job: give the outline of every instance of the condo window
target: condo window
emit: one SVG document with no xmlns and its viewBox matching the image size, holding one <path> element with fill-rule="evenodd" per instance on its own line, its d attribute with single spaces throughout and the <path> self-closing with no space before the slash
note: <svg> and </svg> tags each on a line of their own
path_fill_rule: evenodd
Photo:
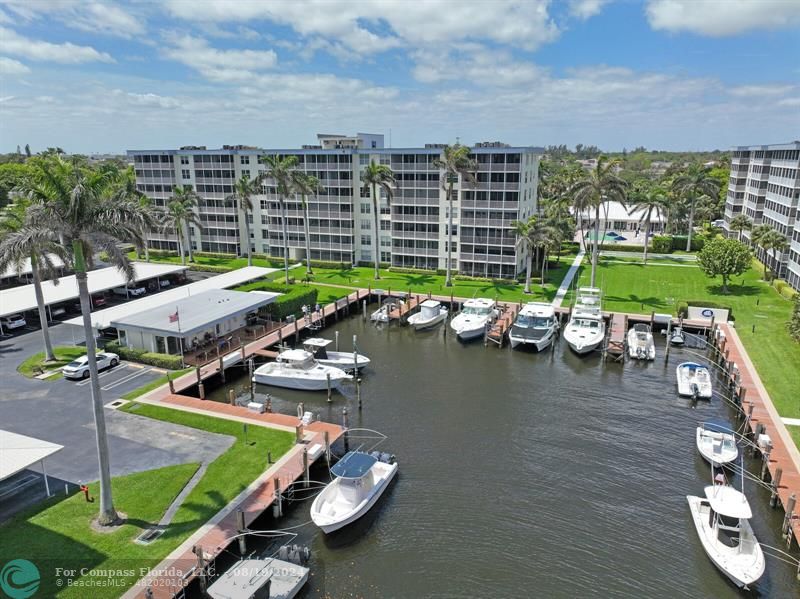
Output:
<svg viewBox="0 0 800 599">
<path fill-rule="evenodd" d="M 191 178 L 191 174 L 190 170 L 186 169 L 183 169 L 182 172 L 182 177 L 184 180 L 188 180 Z"/>
</svg>

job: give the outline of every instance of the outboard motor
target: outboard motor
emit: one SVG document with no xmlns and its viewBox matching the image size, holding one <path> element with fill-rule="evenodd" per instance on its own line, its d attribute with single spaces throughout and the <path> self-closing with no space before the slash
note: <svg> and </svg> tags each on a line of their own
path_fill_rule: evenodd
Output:
<svg viewBox="0 0 800 599">
<path fill-rule="evenodd" d="M 692 398 L 696 400 L 698 398 L 699 394 L 699 388 L 697 384 L 695 383 L 691 383 Z"/>
<path fill-rule="evenodd" d="M 278 558 L 283 561 L 287 561 L 301 566 L 305 565 L 310 560 L 310 549 L 306 546 L 301 546 L 294 544 L 292 545 L 284 545 L 279 548 L 278 554 Z"/>
</svg>

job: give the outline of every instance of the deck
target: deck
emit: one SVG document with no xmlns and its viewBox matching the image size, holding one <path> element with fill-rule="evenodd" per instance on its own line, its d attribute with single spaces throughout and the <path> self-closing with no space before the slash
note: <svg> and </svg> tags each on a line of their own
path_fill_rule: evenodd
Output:
<svg viewBox="0 0 800 599">
<path fill-rule="evenodd" d="M 610 321 L 606 346 L 606 354 L 612 357 L 615 361 L 624 358 L 626 337 L 628 326 L 628 317 L 623 313 L 612 313 L 610 317 Z"/>
</svg>

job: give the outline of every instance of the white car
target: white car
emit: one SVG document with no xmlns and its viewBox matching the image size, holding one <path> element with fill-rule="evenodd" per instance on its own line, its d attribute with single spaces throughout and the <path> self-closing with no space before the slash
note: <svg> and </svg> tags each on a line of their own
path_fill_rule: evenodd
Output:
<svg viewBox="0 0 800 599">
<path fill-rule="evenodd" d="M 142 296 L 146 294 L 146 289 L 143 287 L 126 287 L 121 287 L 115 288 L 111 291 L 116 295 L 119 295 L 125 297 L 135 297 Z"/>
<path fill-rule="evenodd" d="M 5 328 L 11 330 L 27 326 L 27 322 L 22 314 L 12 314 L 0 318 L 0 324 Z"/>
<path fill-rule="evenodd" d="M 64 378 L 73 379 L 87 379 L 90 375 L 87 355 L 83 355 L 62 368 L 62 374 Z M 112 353 L 103 353 L 96 354 L 96 358 L 98 371 L 107 368 L 111 368 L 119 364 L 119 355 Z"/>
</svg>

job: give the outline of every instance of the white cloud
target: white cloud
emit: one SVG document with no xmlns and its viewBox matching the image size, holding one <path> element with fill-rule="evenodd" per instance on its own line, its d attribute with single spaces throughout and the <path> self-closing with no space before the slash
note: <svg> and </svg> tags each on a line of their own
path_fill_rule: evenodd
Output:
<svg viewBox="0 0 800 599">
<path fill-rule="evenodd" d="M 462 81 L 472 83 L 478 86 L 489 86 L 504 87 L 531 84 L 542 76 L 542 69 L 530 62 L 514 60 L 508 51 L 494 50 L 480 44 L 464 43 L 451 45 L 448 49 L 439 48 L 418 51 L 412 54 L 417 63 L 412 71 L 414 78 L 424 83 L 438 83 L 444 81 Z"/>
<path fill-rule="evenodd" d="M 18 16 L 26 20 L 47 19 L 55 18 L 70 27 L 84 31 L 127 38 L 131 38 L 145 33 L 145 26 L 143 20 L 129 12 L 116 3 L 79 0 L 1 0 L 4 5 Z"/>
<path fill-rule="evenodd" d="M 140 93 L 126 92 L 120 89 L 115 89 L 110 93 L 116 97 L 121 98 L 135 106 L 155 107 L 169 109 L 176 108 L 181 106 L 181 102 L 178 98 L 164 96 L 151 93 Z"/>
<path fill-rule="evenodd" d="M 53 62 L 65 64 L 74 64 L 97 61 L 102 62 L 114 62 L 113 58 L 105 52 L 100 52 L 89 46 L 79 46 L 68 42 L 57 44 L 25 37 L 8 28 L 0 27 L 0 51 L 10 54 L 21 56 L 31 60 Z"/>
<path fill-rule="evenodd" d="M 0 75 L 15 75 L 29 73 L 30 69 L 22 63 L 16 60 L 5 57 L 0 57 Z"/>
<path fill-rule="evenodd" d="M 600 13 L 604 5 L 610 1 L 608 0 L 570 0 L 569 5 L 570 14 L 575 17 L 582 20 L 586 20 Z"/>
<path fill-rule="evenodd" d="M 777 102 L 778 106 L 800 107 L 800 97 L 794 97 L 790 98 L 785 98 Z"/>
<path fill-rule="evenodd" d="M 210 46 L 205 39 L 188 35 L 177 35 L 169 32 L 165 36 L 170 46 L 163 49 L 163 54 L 196 70 L 208 78 L 213 79 L 224 79 L 238 74 L 246 75 L 254 71 L 258 71 L 274 68 L 277 64 L 277 54 L 272 50 L 221 50 Z"/>
<path fill-rule="evenodd" d="M 756 29 L 772 29 L 800 25 L 800 2 L 794 0 L 650 0 L 646 8 L 646 14 L 650 24 L 654 29 L 674 32 L 685 31 L 715 37 L 729 36 Z"/>
<path fill-rule="evenodd" d="M 747 85 L 734 87 L 729 90 L 729 93 L 735 96 L 742 97 L 777 96 L 788 94 L 795 88 L 791 85 L 768 84 L 766 85 Z"/>
</svg>

